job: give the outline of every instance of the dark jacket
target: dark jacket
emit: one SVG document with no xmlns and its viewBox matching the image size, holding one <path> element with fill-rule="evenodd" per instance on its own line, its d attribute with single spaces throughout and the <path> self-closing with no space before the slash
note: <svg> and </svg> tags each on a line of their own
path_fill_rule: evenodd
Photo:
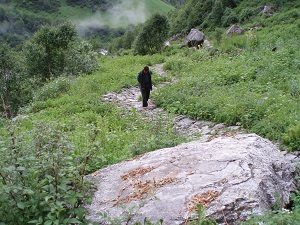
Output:
<svg viewBox="0 0 300 225">
<path fill-rule="evenodd" d="M 140 88 L 144 89 L 148 89 L 152 90 L 152 73 L 150 70 L 148 74 L 145 74 L 144 71 L 141 71 L 138 75 L 137 79 L 139 83 L 140 87 Z"/>
</svg>

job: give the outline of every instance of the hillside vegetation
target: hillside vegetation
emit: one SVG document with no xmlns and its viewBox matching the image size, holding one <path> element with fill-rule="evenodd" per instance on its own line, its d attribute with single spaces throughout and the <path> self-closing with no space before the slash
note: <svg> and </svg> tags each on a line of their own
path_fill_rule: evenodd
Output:
<svg viewBox="0 0 300 225">
<path fill-rule="evenodd" d="M 35 224 L 86 224 L 84 204 L 89 200 L 90 189 L 84 178 L 85 175 L 104 167 L 152 150 L 176 145 L 187 140 L 173 131 L 172 124 L 172 114 L 182 114 L 201 120 L 209 120 L 230 125 L 238 125 L 280 144 L 282 148 L 291 151 L 300 150 L 300 14 L 300 5 L 298 1 L 267 1 L 275 5 L 275 13 L 268 18 L 260 13 L 261 7 L 268 2 L 262 0 L 250 1 L 189 0 L 178 11 L 174 11 L 168 19 L 164 16 L 154 16 L 142 26 L 132 28 L 113 42 L 111 47 L 119 55 L 97 56 L 90 44 L 79 38 L 73 25 L 67 24 L 38 28 L 43 24 L 54 23 L 53 19 L 60 12 L 69 17 L 71 8 L 76 13 L 88 16 L 98 9 L 91 8 L 90 1 L 80 1 L 83 5 L 74 7 L 79 1 L 45 1 L 36 8 L 27 1 L 8 1 L 0 6 L 0 25 L 11 23 L 0 36 L 14 45 L 28 39 L 24 44 L 12 50 L 8 44 L 0 45 L 0 78 L 1 112 L 4 116 L 0 118 L 0 224 L 14 225 Z M 177 82 L 158 90 L 153 97 L 157 105 L 171 112 L 169 117 L 150 123 L 135 111 L 127 112 L 110 103 L 103 102 L 100 97 L 109 92 L 117 92 L 124 88 L 137 85 L 136 76 L 143 66 L 162 63 L 169 76 L 161 78 L 154 74 L 154 84 L 176 77 Z M 197 49 L 182 48 L 182 41 L 175 42 L 164 50 L 161 35 L 172 34 L 189 31 L 191 27 L 200 27 L 214 47 Z M 292 213 L 286 213 L 280 210 L 248 223 L 252 225 L 264 220 L 266 224 L 295 224 L 299 223 L 299 193 L 293 196 Z M 243 35 L 230 37 L 224 34 L 231 22 L 239 22 L 246 31 Z M 164 13 L 173 8 L 161 2 L 152 0 L 148 10 L 158 8 Z M 110 7 L 111 1 L 102 1 L 107 3 L 100 11 Z M 155 30 L 148 39 L 147 34 Z M 141 43 L 145 44 L 140 52 Z M 50 8 L 41 10 L 41 6 Z"/>
<path fill-rule="evenodd" d="M 46 0 L 30 1 L 9 0 L 0 3 L 0 41 L 6 41 L 15 46 L 27 39 L 43 25 L 50 24 L 57 24 L 66 21 L 73 21 L 78 26 L 83 22 L 85 27 L 91 27 L 90 31 L 81 34 L 85 36 L 91 36 L 90 32 L 95 36 L 100 36 L 104 38 L 99 40 L 105 42 L 123 34 L 127 26 L 131 23 L 135 25 L 142 23 L 153 14 L 158 13 L 166 14 L 174 8 L 170 5 L 160 0 L 145 0 L 141 1 L 135 0 L 126 1 L 122 0 L 115 0 L 111 1 L 105 0 L 101 1 L 91 0 L 58 0 L 50 1 Z M 137 19 L 129 21 L 124 20 L 129 14 L 134 15 L 129 17 L 137 17 Z M 123 21 L 121 18 L 116 20 L 117 15 L 123 16 Z M 103 37 L 111 35 L 111 37 Z"/>
</svg>

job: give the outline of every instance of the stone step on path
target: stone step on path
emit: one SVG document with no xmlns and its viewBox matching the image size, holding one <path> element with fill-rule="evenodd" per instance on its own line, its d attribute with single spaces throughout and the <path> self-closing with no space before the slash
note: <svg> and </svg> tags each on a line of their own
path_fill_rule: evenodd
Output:
<svg viewBox="0 0 300 225">
<path fill-rule="evenodd" d="M 188 136 L 192 138 L 200 138 L 204 141 L 210 140 L 211 138 L 228 133 L 243 133 L 242 129 L 238 126 L 232 126 L 228 127 L 223 124 L 217 124 L 207 121 L 197 121 L 182 115 L 176 115 L 173 120 L 173 126 L 174 130 L 177 134 L 182 135 Z M 138 87 L 132 87 L 123 89 L 118 93 L 112 92 L 102 96 L 102 100 L 108 102 L 116 103 L 120 107 L 129 111 L 135 110 L 142 114 L 143 117 L 150 120 L 166 119 L 170 117 L 170 114 L 161 108 L 157 108 L 154 102 L 150 98 L 149 102 L 149 106 L 145 108 L 142 107 L 141 96 L 140 91 Z M 163 64 L 157 64 L 149 68 L 153 71 L 160 76 L 166 77 L 167 73 L 163 69 Z M 171 84 L 177 82 L 175 78 L 170 82 L 166 82 L 160 83 L 157 87 L 153 87 L 154 92 L 163 87 Z"/>
</svg>

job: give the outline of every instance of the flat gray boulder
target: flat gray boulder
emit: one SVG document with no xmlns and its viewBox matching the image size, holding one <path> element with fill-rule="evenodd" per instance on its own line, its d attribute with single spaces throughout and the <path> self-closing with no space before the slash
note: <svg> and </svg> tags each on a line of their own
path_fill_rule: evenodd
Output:
<svg viewBox="0 0 300 225">
<path fill-rule="evenodd" d="M 199 45 L 202 46 L 204 42 L 205 37 L 204 33 L 198 30 L 193 28 L 194 29 L 191 29 L 190 33 L 186 36 L 185 41 L 185 45 L 187 45 L 189 47 L 198 47 Z"/>
<path fill-rule="evenodd" d="M 277 147 L 269 141 L 254 134 L 229 134 L 205 142 L 201 141 L 196 141 L 169 148 L 163 149 L 148 153 L 131 160 L 107 167 L 88 176 L 94 183 L 96 188 L 91 205 L 86 206 L 89 213 L 88 218 L 100 224 L 110 224 L 107 219 L 100 215 L 105 212 L 109 217 L 122 219 L 123 224 L 133 224 L 133 221 L 143 221 L 145 217 L 149 218 L 153 223 L 162 218 L 165 225 L 185 224 L 185 221 L 195 218 L 197 204 L 205 205 L 207 215 L 213 217 L 220 224 L 238 224 L 254 214 L 260 214 L 270 209 L 279 200 L 282 208 L 288 203 L 291 192 L 296 189 L 294 179 L 295 165 L 279 151 Z"/>
<path fill-rule="evenodd" d="M 226 36 L 240 35 L 244 33 L 244 31 L 239 25 L 235 24 L 233 25 L 228 29 L 226 33 L 228 35 Z"/>
</svg>

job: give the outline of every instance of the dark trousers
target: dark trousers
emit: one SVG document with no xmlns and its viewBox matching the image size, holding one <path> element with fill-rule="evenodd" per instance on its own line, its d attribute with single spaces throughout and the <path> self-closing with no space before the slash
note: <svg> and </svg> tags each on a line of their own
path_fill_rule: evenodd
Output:
<svg viewBox="0 0 300 225">
<path fill-rule="evenodd" d="M 143 101 L 143 107 L 147 107 L 148 106 L 148 102 L 150 95 L 150 88 L 141 88 L 141 92 Z"/>
</svg>

